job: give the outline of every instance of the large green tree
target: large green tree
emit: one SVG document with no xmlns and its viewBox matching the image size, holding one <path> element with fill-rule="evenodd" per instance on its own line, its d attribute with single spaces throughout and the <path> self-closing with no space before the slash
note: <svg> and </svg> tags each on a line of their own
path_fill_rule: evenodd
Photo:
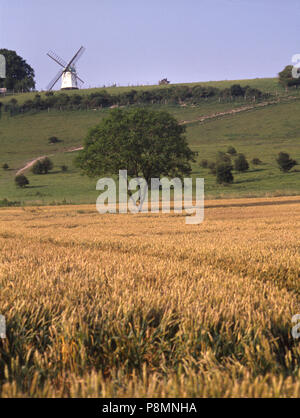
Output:
<svg viewBox="0 0 300 418">
<path fill-rule="evenodd" d="M 35 88 L 35 83 L 34 78 L 35 74 L 33 68 L 21 57 L 14 51 L 5 49 L 0 49 L 0 53 L 5 57 L 6 63 L 6 79 L 0 79 L 0 87 L 4 87 L 9 90 L 22 91 L 26 92 L 31 90 Z"/>
<path fill-rule="evenodd" d="M 298 87 L 299 84 L 300 86 L 300 77 L 293 77 L 293 72 L 292 74 L 293 68 L 293 66 L 291 65 L 287 65 L 279 74 L 279 83 L 287 89 L 287 88 L 295 86 L 297 89 Z M 297 71 L 296 69 L 297 74 L 300 76 L 299 72 L 299 68 Z"/>
<path fill-rule="evenodd" d="M 127 170 L 129 178 L 142 176 L 150 186 L 151 178 L 172 177 L 182 178 L 191 174 L 191 163 L 194 159 L 195 153 L 191 151 L 184 135 L 185 127 L 179 124 L 174 117 L 166 112 L 162 112 L 145 109 L 137 108 L 128 110 L 115 109 L 111 111 L 107 118 L 103 119 L 100 124 L 90 130 L 84 144 L 84 148 L 76 160 L 77 164 L 85 174 L 91 177 L 100 176 L 108 174 L 118 174 L 119 170 Z"/>
</svg>

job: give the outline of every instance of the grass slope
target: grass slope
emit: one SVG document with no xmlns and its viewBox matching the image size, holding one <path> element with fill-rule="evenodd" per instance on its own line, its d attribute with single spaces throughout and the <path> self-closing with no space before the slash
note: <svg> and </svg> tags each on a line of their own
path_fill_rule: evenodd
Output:
<svg viewBox="0 0 300 418">
<path fill-rule="evenodd" d="M 300 193 L 300 173 L 294 169 L 291 173 L 283 174 L 279 171 L 275 161 L 276 155 L 281 151 L 287 151 L 300 162 L 300 122 L 299 118 L 300 102 L 295 100 L 220 118 L 210 120 L 203 122 L 187 123 L 187 138 L 192 148 L 199 152 L 198 162 L 193 166 L 194 174 L 205 178 L 207 197 L 232 197 L 291 194 Z M 66 153 L 70 148 L 80 146 L 89 128 L 98 123 L 107 114 L 108 109 L 100 111 L 73 111 L 65 112 L 53 111 L 22 115 L 11 118 L 5 113 L 0 121 L 0 166 L 7 162 L 11 169 L 6 172 L 0 169 L 0 200 L 4 198 L 30 203 L 42 204 L 66 201 L 70 203 L 94 203 L 98 194 L 95 189 L 96 181 L 81 176 L 79 172 L 72 164 L 76 153 Z M 234 173 L 235 183 L 228 187 L 216 185 L 214 176 L 207 170 L 200 169 L 199 162 L 203 159 L 213 160 L 218 150 L 225 151 L 231 145 L 246 155 L 249 160 L 255 157 L 259 158 L 265 163 L 258 167 L 251 167 L 249 172 L 242 174 Z M 222 103 L 209 100 L 196 107 L 166 106 L 153 106 L 153 108 L 166 110 L 173 114 L 179 121 L 193 121 L 203 116 L 225 111 L 242 106 L 244 102 Z M 46 176 L 34 176 L 30 172 L 26 173 L 30 181 L 30 186 L 24 190 L 18 190 L 13 183 L 15 173 L 29 161 L 43 155 L 50 155 L 55 165 L 53 172 Z M 280 90 L 280 96 L 286 95 L 278 86 L 277 79 L 257 79 L 253 80 L 212 82 L 212 84 L 224 88 L 238 81 L 243 85 L 248 84 L 266 91 Z M 47 140 L 51 136 L 57 136 L 64 141 L 51 146 Z M 68 173 L 62 173 L 60 167 L 63 163 L 69 166 Z M 92 90 L 81 90 L 79 94 L 86 94 Z M 19 101 L 29 95 L 34 93 L 17 97 Z M 288 94 L 298 95 L 298 91 L 294 90 Z M 112 92 L 123 88 L 111 88 Z"/>
</svg>

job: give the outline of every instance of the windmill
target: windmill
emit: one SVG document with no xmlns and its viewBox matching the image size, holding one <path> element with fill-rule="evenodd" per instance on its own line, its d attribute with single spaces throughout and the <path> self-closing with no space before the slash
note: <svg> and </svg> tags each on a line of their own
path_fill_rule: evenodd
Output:
<svg viewBox="0 0 300 418">
<path fill-rule="evenodd" d="M 62 78 L 61 90 L 69 90 L 78 89 L 78 80 L 81 84 L 85 82 L 79 78 L 77 74 L 75 65 L 81 57 L 85 50 L 85 48 L 81 47 L 70 61 L 71 62 L 67 63 L 55 53 L 51 51 L 47 54 L 49 57 L 62 67 L 62 68 L 48 85 L 47 87 L 47 91 L 51 91 L 60 78 Z"/>
</svg>

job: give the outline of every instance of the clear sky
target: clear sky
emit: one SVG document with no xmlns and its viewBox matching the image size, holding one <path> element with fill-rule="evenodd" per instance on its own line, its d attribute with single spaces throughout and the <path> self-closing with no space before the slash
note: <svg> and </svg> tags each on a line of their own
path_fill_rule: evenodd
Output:
<svg viewBox="0 0 300 418">
<path fill-rule="evenodd" d="M 290 64 L 292 55 L 300 52 L 300 0 L 81 0 L 0 0 L 0 48 L 14 49 L 36 70 L 37 89 L 44 89 L 60 68 L 45 55 L 49 50 L 53 50 L 67 62 L 82 44 L 87 50 L 78 63 L 78 74 L 85 82 L 85 87 L 96 87 L 116 83 L 120 85 L 155 84 L 160 78 L 167 77 L 172 83 L 264 77 L 273 77 L 286 65 Z"/>
</svg>

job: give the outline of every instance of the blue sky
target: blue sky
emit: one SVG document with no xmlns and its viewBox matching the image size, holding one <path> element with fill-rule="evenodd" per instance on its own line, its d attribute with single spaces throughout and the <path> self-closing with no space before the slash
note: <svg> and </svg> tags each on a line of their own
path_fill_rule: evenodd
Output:
<svg viewBox="0 0 300 418">
<path fill-rule="evenodd" d="M 292 54 L 300 53 L 300 0 L 84 0 L 0 0 L 0 47 L 16 50 L 36 71 L 37 89 L 44 89 L 60 68 L 45 55 L 49 50 L 53 50 L 67 61 L 82 44 L 87 49 L 78 64 L 78 73 L 85 82 L 85 87 L 94 87 L 116 83 L 121 85 L 154 84 L 161 78 L 166 77 L 174 83 L 264 77 L 273 77 L 286 65 L 291 63 Z"/>
</svg>

